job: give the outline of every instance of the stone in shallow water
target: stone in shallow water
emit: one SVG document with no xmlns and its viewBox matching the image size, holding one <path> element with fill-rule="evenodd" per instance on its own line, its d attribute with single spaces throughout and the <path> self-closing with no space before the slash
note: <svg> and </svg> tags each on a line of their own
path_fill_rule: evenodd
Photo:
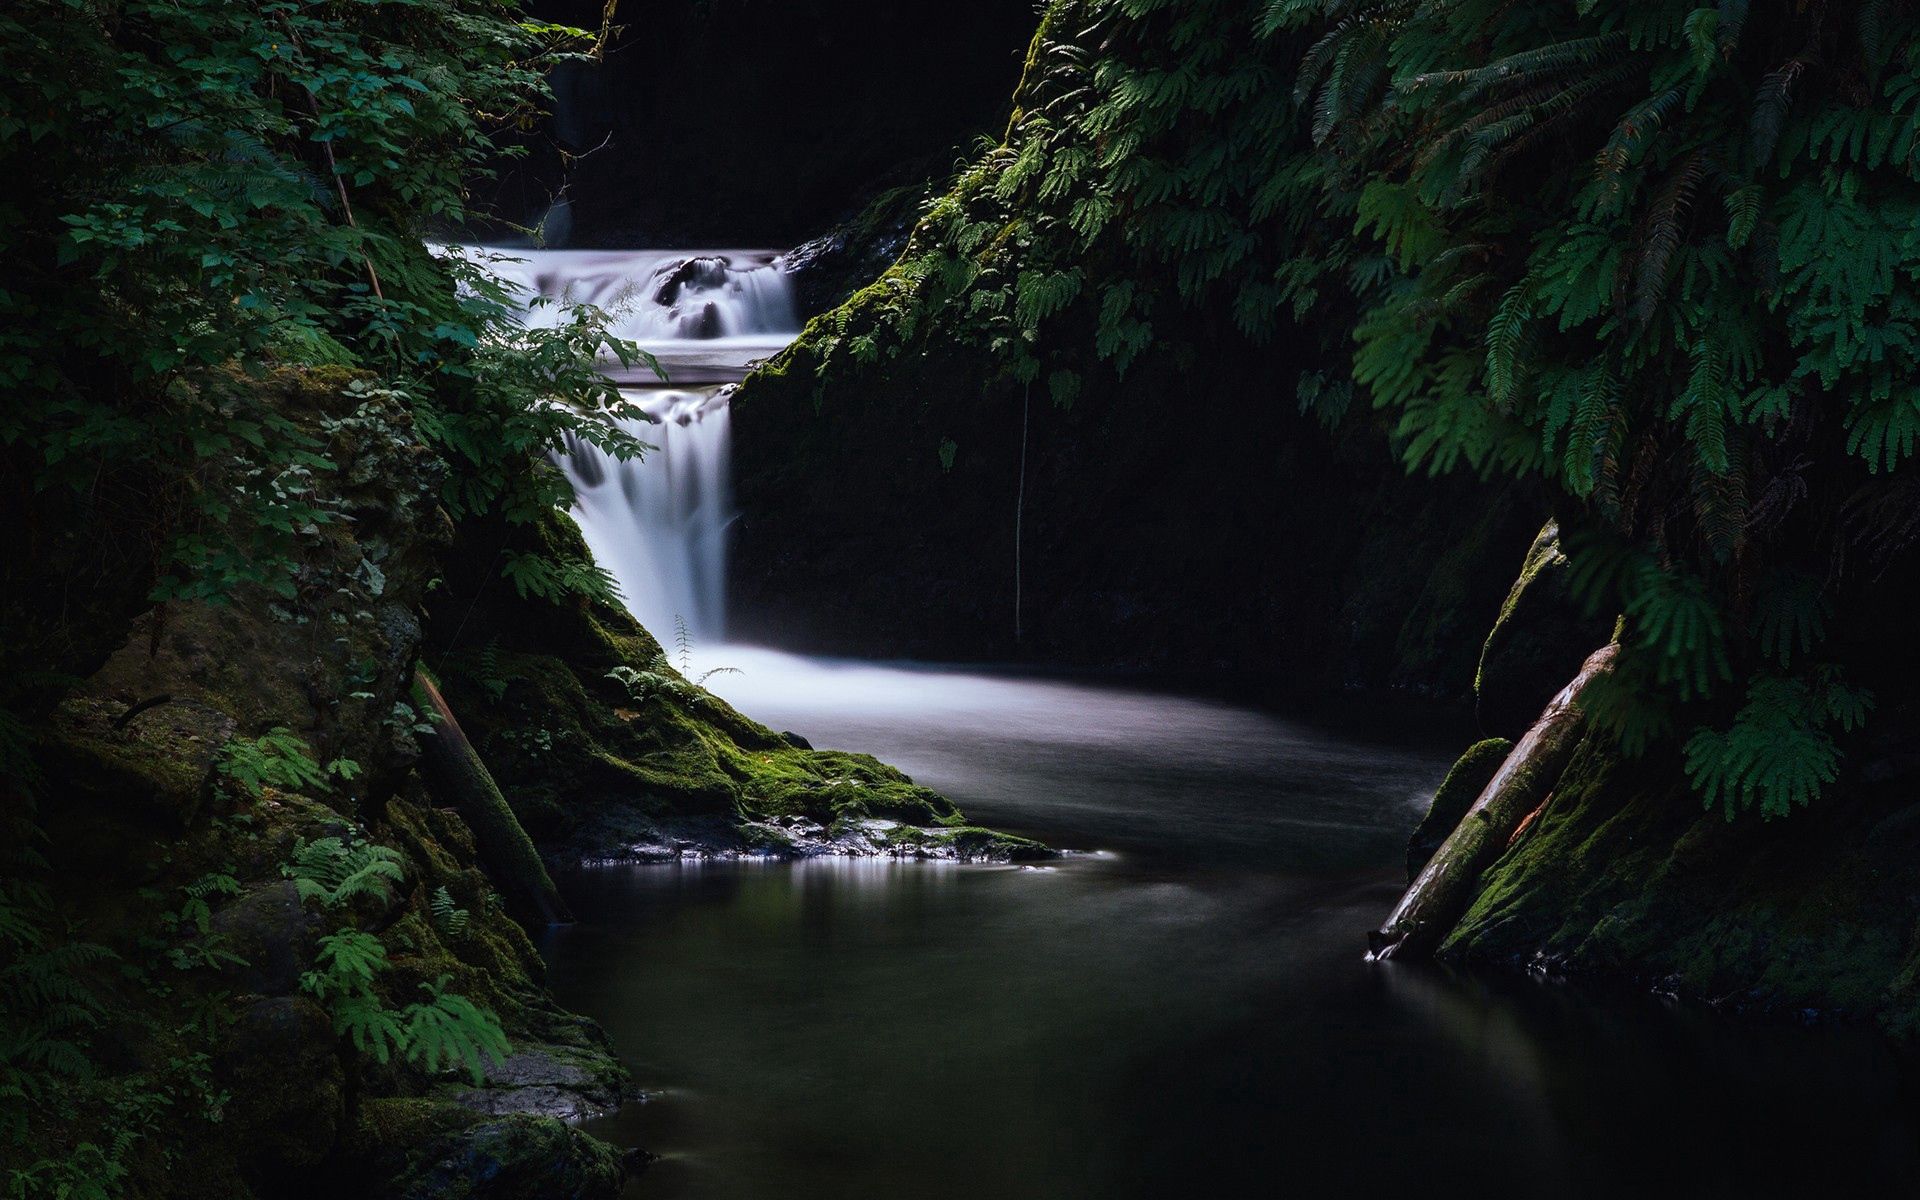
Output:
<svg viewBox="0 0 1920 1200">
<path fill-rule="evenodd" d="M 617 1109 L 623 1098 L 620 1081 L 604 1071 L 605 1059 L 580 1059 L 563 1047 L 538 1047 L 514 1052 L 499 1062 L 486 1065 L 484 1086 L 462 1090 L 454 1097 L 458 1103 L 475 1111 L 493 1115 L 519 1113 L 579 1121 Z"/>
</svg>

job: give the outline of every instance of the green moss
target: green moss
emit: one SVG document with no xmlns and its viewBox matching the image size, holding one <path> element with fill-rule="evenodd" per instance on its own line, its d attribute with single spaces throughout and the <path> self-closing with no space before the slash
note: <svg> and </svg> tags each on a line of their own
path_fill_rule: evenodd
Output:
<svg viewBox="0 0 1920 1200">
<path fill-rule="evenodd" d="M 679 676 L 661 661 L 659 643 L 622 610 L 589 601 L 563 607 L 523 598 L 478 578 L 470 583 L 481 599 L 456 611 L 462 641 L 431 657 L 448 700 L 513 806 L 547 843 L 571 857 L 617 857 L 654 821 L 684 817 L 721 817 L 752 843 L 779 850 L 787 837 L 766 822 L 801 817 L 831 829 L 838 822 L 879 818 L 934 828 L 966 824 L 949 801 L 867 754 L 801 748 Z M 530 531 L 510 535 L 565 561 L 583 561 L 588 552 L 571 520 L 555 512 Z M 617 666 L 664 674 L 677 683 L 638 700 L 607 673 Z M 469 583 L 461 579 L 450 589 L 456 597 Z"/>
<path fill-rule="evenodd" d="M 324 476 L 323 498 L 351 517 L 301 545 L 303 589 L 289 598 L 243 589 L 220 607 L 180 600 L 138 616 L 119 647 L 55 709 L 36 744 L 52 898 L 64 930 L 116 953 L 89 982 L 106 1015 L 90 1033 L 98 1071 L 72 1089 L 70 1110 L 50 1105 L 41 1142 L 54 1150 L 85 1138 L 104 1145 L 133 1124 L 149 1131 L 131 1150 L 132 1194 L 230 1195 L 313 1190 L 357 1191 L 356 1112 L 429 1089 L 436 1082 L 405 1063 L 378 1064 L 346 1053 L 326 1014 L 299 991 L 321 933 L 347 919 L 381 935 L 393 965 L 379 982 L 394 1007 L 420 999 L 419 984 L 447 975 L 454 989 L 496 1010 L 516 1046 L 563 1050 L 600 1064 L 598 1077 L 620 1072 L 593 1025 L 556 1007 L 540 986 L 541 962 L 522 930 L 506 917 L 476 859 L 474 834 L 456 814 L 432 809 L 413 770 L 412 733 L 391 715 L 405 695 L 419 638 L 417 607 L 436 571 L 445 518 L 435 507 L 436 466 L 373 399 L 347 402 L 338 372 L 260 380 L 292 418 L 310 423 L 342 469 Z M 282 872 L 296 840 L 351 834 L 398 850 L 406 877 L 389 898 L 365 897 L 344 913 L 302 906 Z M 222 783 L 214 768 L 227 742 L 278 724 L 295 731 L 321 763 L 348 758 L 360 768 L 298 793 L 267 786 L 256 796 Z M 386 1114 L 386 1141 L 439 1137 L 468 1118 L 443 1106 L 402 1106 Z M 442 886 L 470 916 L 459 928 L 437 928 L 427 901 Z M 207 893 L 207 926 L 181 914 L 187 890 L 212 876 L 233 881 Z M 222 1090 L 233 1094 L 215 1121 Z"/>
<path fill-rule="evenodd" d="M 1468 748 L 1452 766 L 1434 796 L 1424 817 L 1409 840 L 1407 866 L 1409 879 L 1415 877 L 1445 841 L 1505 761 L 1513 745 L 1505 738 L 1492 738 L 1478 742 Z"/>
<path fill-rule="evenodd" d="M 357 1156 L 386 1163 L 396 1169 L 427 1145 L 447 1134 L 478 1124 L 483 1118 L 472 1110 L 444 1100 L 421 1097 L 374 1097 L 359 1105 L 356 1119 L 346 1144 Z"/>
<path fill-rule="evenodd" d="M 1592 734 L 1582 743 L 1533 827 L 1487 872 L 1474 903 L 1442 949 L 1449 956 L 1480 961 L 1557 963 L 1572 971 L 1627 977 L 1736 1007 L 1793 1011 L 1807 1009 L 1900 1019 L 1905 941 L 1920 877 L 1912 856 L 1920 844 L 1916 831 L 1891 824 L 1895 801 L 1866 789 L 1785 822 L 1729 824 L 1702 809 L 1672 758 L 1624 759 L 1604 737 Z"/>
<path fill-rule="evenodd" d="M 1561 549 L 1557 524 L 1550 521 L 1536 535 L 1481 647 L 1475 671 L 1474 691 L 1479 722 L 1488 733 L 1517 737 L 1534 721 L 1545 704 L 1574 676 L 1585 656 L 1609 640 L 1612 616 L 1588 612 L 1570 588 L 1568 560 Z"/>
</svg>

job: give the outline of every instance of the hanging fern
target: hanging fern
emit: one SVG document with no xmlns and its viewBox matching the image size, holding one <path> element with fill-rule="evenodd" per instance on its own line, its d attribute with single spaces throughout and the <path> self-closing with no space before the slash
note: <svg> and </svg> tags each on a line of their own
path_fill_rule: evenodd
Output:
<svg viewBox="0 0 1920 1200">
<path fill-rule="evenodd" d="M 1828 730 L 1833 725 L 1849 731 L 1864 721 L 1873 704 L 1868 694 L 1841 684 L 1834 672 L 1818 672 L 1810 679 L 1761 675 L 1749 685 L 1746 702 L 1727 730 L 1699 729 L 1686 741 L 1686 771 L 1708 807 L 1719 805 L 1730 822 L 1739 811 L 1757 808 L 1765 819 L 1777 818 L 1811 802 L 1838 775 L 1838 752 Z"/>
</svg>

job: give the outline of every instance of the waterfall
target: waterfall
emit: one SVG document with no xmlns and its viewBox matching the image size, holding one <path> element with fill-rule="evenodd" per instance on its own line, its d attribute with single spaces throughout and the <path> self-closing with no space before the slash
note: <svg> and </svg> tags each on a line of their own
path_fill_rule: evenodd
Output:
<svg viewBox="0 0 1920 1200">
<path fill-rule="evenodd" d="M 800 323 L 784 264 L 773 251 L 492 251 L 510 258 L 488 263 L 491 272 L 520 288 L 527 301 L 522 320 L 534 327 L 561 322 L 566 304 L 590 303 L 610 313 L 612 334 L 639 343 L 657 358 L 669 377 L 664 383 L 644 368 L 615 376 L 646 418 L 624 422 L 628 432 L 653 447 L 640 461 L 619 462 L 590 444 L 571 438 L 557 460 L 575 488 L 574 515 L 597 562 L 613 574 L 629 609 L 663 644 L 671 645 L 681 621 L 699 644 L 724 640 L 727 532 L 731 521 L 729 395 L 753 362 L 775 353 L 797 336 Z M 533 305 L 537 296 L 557 303 Z"/>
<path fill-rule="evenodd" d="M 552 326 L 563 322 L 568 305 L 591 304 L 610 314 L 612 335 L 637 342 L 660 358 L 674 384 L 738 380 L 750 362 L 781 349 L 797 335 L 800 325 L 792 291 L 778 252 L 729 250 L 673 251 L 513 250 L 490 252 L 508 257 L 487 263 L 490 272 L 516 286 L 526 298 L 543 297 L 556 303 L 528 307 L 521 315 L 528 326 Z M 649 373 L 630 373 L 621 381 L 641 384 L 658 381 Z"/>
</svg>

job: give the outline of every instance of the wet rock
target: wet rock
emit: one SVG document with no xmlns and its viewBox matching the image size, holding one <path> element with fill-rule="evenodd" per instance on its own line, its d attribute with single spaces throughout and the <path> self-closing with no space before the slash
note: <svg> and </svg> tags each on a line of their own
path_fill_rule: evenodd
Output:
<svg viewBox="0 0 1920 1200">
<path fill-rule="evenodd" d="M 297 990 L 300 974 L 310 966 L 322 928 L 320 917 L 303 906 L 293 881 L 285 880 L 256 887 L 220 909 L 211 916 L 210 931 L 221 940 L 221 947 L 245 961 L 228 969 L 227 976 L 238 990 L 268 996 L 286 996 Z"/>
<path fill-rule="evenodd" d="M 406 1200 L 613 1200 L 623 1187 L 631 1169 L 624 1153 L 552 1117 L 515 1115 L 481 1123 L 440 1137 L 393 1191 Z"/>
<path fill-rule="evenodd" d="M 332 1025 L 323 1009 L 302 996 L 264 997 L 244 1006 L 215 1064 L 219 1085 L 235 1097 L 226 1114 L 231 1144 L 241 1148 L 250 1172 L 266 1178 L 309 1167 L 323 1160 L 335 1144 L 343 1107 L 343 1075 Z"/>
<path fill-rule="evenodd" d="M 563 1047 L 523 1048 L 486 1068 L 484 1087 L 463 1090 L 455 1097 L 458 1103 L 477 1112 L 495 1116 L 517 1113 L 578 1121 L 617 1109 L 622 1099 L 621 1079 L 605 1055 L 588 1055 Z"/>
<path fill-rule="evenodd" d="M 724 331 L 718 306 L 710 302 L 701 306 L 699 310 L 691 314 L 681 315 L 679 330 L 681 337 L 693 339 L 708 339 L 720 337 Z"/>
<path fill-rule="evenodd" d="M 662 282 L 655 294 L 656 303 L 669 307 L 676 305 L 687 291 L 710 291 L 725 285 L 730 265 L 729 260 L 720 256 L 701 256 L 688 259 L 673 269 Z"/>
</svg>

